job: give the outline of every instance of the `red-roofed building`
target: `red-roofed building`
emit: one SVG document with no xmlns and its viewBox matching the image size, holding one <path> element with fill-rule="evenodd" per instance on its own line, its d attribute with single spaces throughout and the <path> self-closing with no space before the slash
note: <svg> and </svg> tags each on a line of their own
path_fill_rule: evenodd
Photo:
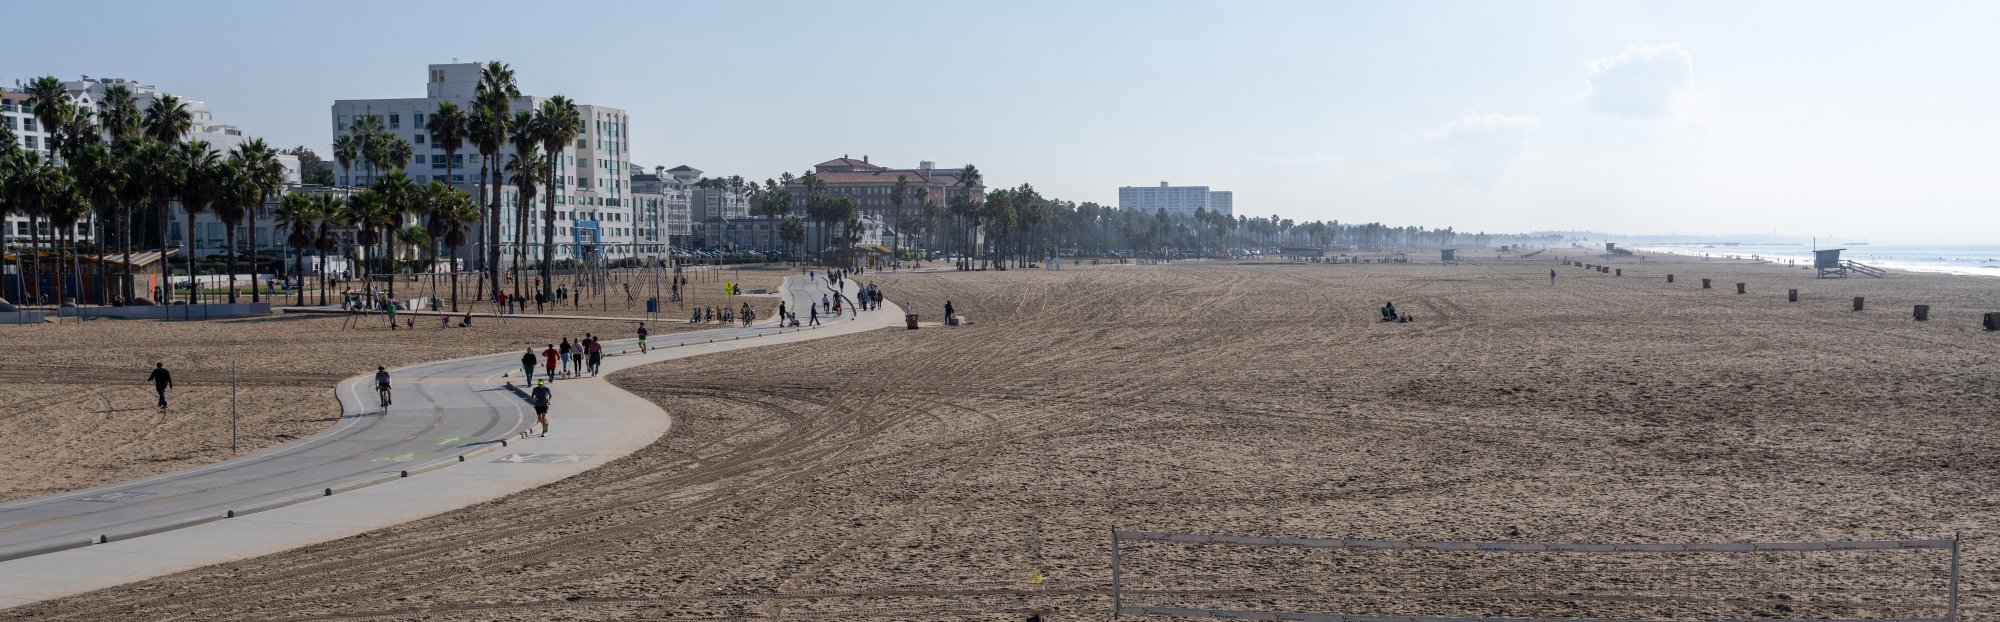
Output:
<svg viewBox="0 0 2000 622">
<path fill-rule="evenodd" d="M 892 194 L 900 176 L 908 182 L 908 192 L 903 201 L 904 209 L 919 207 L 918 195 L 921 188 L 927 200 L 939 206 L 946 205 L 959 194 L 970 191 L 975 198 L 984 198 L 984 183 L 968 187 L 961 183 L 962 169 L 938 169 L 929 161 L 922 162 L 916 169 L 898 169 L 872 164 L 866 155 L 857 160 L 844 155 L 814 166 L 813 174 L 824 184 L 824 193 L 833 196 L 851 196 L 856 200 L 859 211 L 878 217 L 893 228 L 896 224 Z M 786 188 L 791 192 L 792 208 L 795 213 L 803 213 L 809 196 L 802 180 L 795 180 Z"/>
</svg>

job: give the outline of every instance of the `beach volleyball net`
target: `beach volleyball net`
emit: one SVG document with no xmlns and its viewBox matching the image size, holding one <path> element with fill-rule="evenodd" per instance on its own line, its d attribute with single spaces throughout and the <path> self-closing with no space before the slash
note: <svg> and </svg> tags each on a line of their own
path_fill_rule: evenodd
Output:
<svg viewBox="0 0 2000 622">
<path fill-rule="evenodd" d="M 1116 616 L 1341 622 L 1653 622 L 1673 620 L 1800 620 L 1958 622 L 1960 539 L 1720 543 L 1618 544 L 1369 540 L 1344 540 L 1112 530 L 1112 601 Z"/>
</svg>

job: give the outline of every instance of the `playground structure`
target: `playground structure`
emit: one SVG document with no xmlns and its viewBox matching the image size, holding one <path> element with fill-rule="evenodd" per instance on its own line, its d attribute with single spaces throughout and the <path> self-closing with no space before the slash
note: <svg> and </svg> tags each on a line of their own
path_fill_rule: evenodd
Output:
<svg viewBox="0 0 2000 622">
<path fill-rule="evenodd" d="M 1535 578 L 1580 581 L 1590 586 L 1589 602 L 1630 600 L 1694 605 L 1733 599 L 1745 603 L 1786 603 L 1785 612 L 1819 605 L 1841 610 L 1858 604 L 1851 600 L 1817 603 L 1835 596 L 1863 595 L 1875 617 L 1845 617 L 1846 622 L 1869 620 L 1905 622 L 1958 622 L 1961 539 L 1905 540 L 1710 543 L 1548 543 L 1322 539 L 1124 531 L 1111 530 L 1112 615 L 1343 622 L 1450 622 L 1523 621 L 1542 617 L 1432 617 L 1126 605 L 1127 594 L 1204 594 L 1196 600 L 1211 606 L 1224 604 L 1213 597 L 1230 592 L 1222 586 L 1196 584 L 1215 579 L 1211 573 L 1182 578 L 1149 576 L 1133 582 L 1120 555 L 1134 541 L 1201 547 L 1226 546 L 1240 550 L 1217 552 L 1231 564 L 1286 574 L 1268 563 L 1246 559 L 1240 548 L 1287 548 L 1277 556 L 1298 561 L 1315 550 L 1341 558 L 1343 583 L 1363 592 L 1389 593 L 1387 581 L 1410 576 L 1423 577 L 1391 602 L 1408 603 L 1415 600 L 1462 601 L 1491 605 L 1496 592 L 1466 586 L 1499 576 L 1509 600 L 1544 603 L 1562 598 L 1569 588 L 1521 589 L 1522 582 Z M 1240 594 L 1270 606 L 1282 603 L 1283 589 L 1296 589 L 1298 574 L 1276 577 Z M 1502 560 L 1502 564 L 1568 558 L 1539 573 L 1515 566 L 1502 571 L 1472 569 L 1478 562 L 1464 557 L 1529 553 Z M 1842 580 L 1871 577 L 1846 588 L 1808 585 L 1785 588 L 1776 580 L 1790 573 L 1812 576 L 1838 575 Z M 1797 565 L 1786 570 L 1719 570 L 1717 555 L 1748 564 L 1787 560 Z M 1949 552 L 1946 567 L 1888 556 L 1895 552 Z M 1871 557 L 1846 570 L 1831 570 L 1824 557 L 1841 553 Z M 1927 578 L 1916 583 L 1875 582 L 1872 577 L 1899 575 L 1897 567 Z M 1622 557 L 1646 560 L 1642 568 L 1624 569 L 1600 561 Z M 1358 572 L 1370 550 L 1386 557 L 1380 569 Z M 1727 575 L 1726 582 L 1705 584 L 1687 579 L 1703 575 Z M 1561 616 L 1567 622 L 1610 622 L 1609 618 Z M 1452 570 L 1412 569 L 1413 561 Z M 1186 561 L 1188 553 L 1178 550 L 1172 556 Z M 1909 615 L 1916 611 L 1935 612 L 1934 616 Z M 1593 557 L 1589 562 L 1572 558 L 1576 555 Z M 1134 582 L 1150 588 L 1135 591 Z"/>
</svg>

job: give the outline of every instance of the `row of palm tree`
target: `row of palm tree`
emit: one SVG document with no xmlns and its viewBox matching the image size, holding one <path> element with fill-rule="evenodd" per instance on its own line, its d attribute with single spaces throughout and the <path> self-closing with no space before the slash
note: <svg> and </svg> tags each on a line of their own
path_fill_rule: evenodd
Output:
<svg viewBox="0 0 2000 622">
<path fill-rule="evenodd" d="M 72 269 L 77 261 L 76 225 L 87 220 L 97 241 L 98 303 L 112 299 L 108 256 L 114 239 L 123 258 L 120 290 L 125 299 L 137 298 L 131 258 L 135 245 L 161 249 L 161 279 L 167 278 L 168 204 L 180 199 L 190 218 L 213 207 L 228 229 L 232 281 L 234 274 L 234 233 L 247 217 L 250 249 L 256 248 L 256 208 L 283 189 L 284 169 L 275 151 L 259 138 L 244 142 L 224 156 L 202 141 L 181 141 L 192 130 L 192 115 L 180 98 L 160 93 L 142 110 L 134 93 L 124 85 L 109 86 L 94 111 L 75 102 L 60 79 L 46 76 L 34 79 L 25 89 L 36 120 L 50 137 L 50 157 L 20 150 L 11 130 L 0 143 L 0 158 L 7 160 L 0 183 L 8 189 L 4 211 L 26 213 L 32 228 L 28 262 L 30 297 L 40 298 L 40 224 L 45 219 L 68 236 Z M 135 218 L 151 218 L 153 236 L 135 226 Z M 261 301 L 261 287 L 252 280 L 251 300 Z M 58 290 L 66 289 L 66 281 L 59 279 Z M 187 253 L 192 275 L 193 253 Z"/>
</svg>

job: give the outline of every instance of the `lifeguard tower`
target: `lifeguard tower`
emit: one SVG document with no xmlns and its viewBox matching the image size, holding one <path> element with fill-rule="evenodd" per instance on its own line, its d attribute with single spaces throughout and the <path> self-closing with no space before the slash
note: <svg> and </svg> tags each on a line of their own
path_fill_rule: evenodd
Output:
<svg viewBox="0 0 2000 622">
<path fill-rule="evenodd" d="M 1845 249 L 1822 249 L 1815 251 L 1814 267 L 1817 273 L 1818 278 L 1847 278 L 1851 272 L 1878 278 L 1886 275 L 1881 269 L 1841 258 L 1841 252 Z"/>
</svg>

